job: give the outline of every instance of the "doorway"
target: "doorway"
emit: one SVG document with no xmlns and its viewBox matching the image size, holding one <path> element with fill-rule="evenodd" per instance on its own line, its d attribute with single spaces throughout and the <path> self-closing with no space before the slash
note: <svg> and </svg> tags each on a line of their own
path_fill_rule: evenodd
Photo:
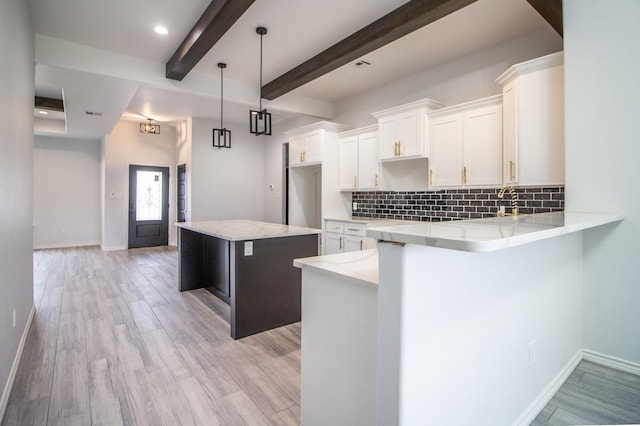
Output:
<svg viewBox="0 0 640 426">
<path fill-rule="evenodd" d="M 129 229 L 128 248 L 134 248 L 168 245 L 168 221 L 169 167 L 164 167 L 130 165 L 129 170 Z"/>
<path fill-rule="evenodd" d="M 186 222 L 186 164 L 182 164 L 177 166 L 177 204 L 176 202 L 177 208 L 177 222 Z"/>
</svg>

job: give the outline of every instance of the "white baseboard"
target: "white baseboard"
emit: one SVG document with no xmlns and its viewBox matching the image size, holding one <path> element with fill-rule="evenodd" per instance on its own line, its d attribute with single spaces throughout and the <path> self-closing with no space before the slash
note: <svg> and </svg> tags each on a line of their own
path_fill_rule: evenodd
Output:
<svg viewBox="0 0 640 426">
<path fill-rule="evenodd" d="M 101 245 L 102 252 L 103 251 L 115 251 L 122 250 L 126 250 L 129 248 L 126 246 L 114 246 L 108 247 L 110 246 L 105 246 Z"/>
<path fill-rule="evenodd" d="M 585 360 L 626 372 L 640 376 L 640 364 L 618 358 L 600 353 L 590 350 L 584 349 L 582 358 Z"/>
<path fill-rule="evenodd" d="M 551 382 L 528 408 L 524 412 L 514 424 L 517 425 L 527 426 L 533 421 L 555 394 L 577 366 L 581 360 L 586 360 L 601 365 L 637 375 L 640 375 L 640 364 L 618 358 L 593 351 L 585 349 L 580 349 L 567 365 L 558 373 Z"/>
<path fill-rule="evenodd" d="M 15 378 L 22 356 L 31 325 L 36 311 L 33 304 L 26 323 L 19 344 L 9 376 L 5 385 L 0 403 L 0 424 L 4 417 L 8 402 Z"/>
<path fill-rule="evenodd" d="M 68 243 L 46 244 L 34 245 L 33 250 L 43 249 L 69 248 L 76 247 L 98 246 L 101 244 L 97 241 L 92 242 L 86 242 Z"/>
<path fill-rule="evenodd" d="M 514 424 L 517 425 L 526 426 L 530 425 L 537 416 L 548 403 L 577 366 L 582 359 L 583 350 L 581 348 L 552 380 L 547 386 L 521 415 Z"/>
</svg>

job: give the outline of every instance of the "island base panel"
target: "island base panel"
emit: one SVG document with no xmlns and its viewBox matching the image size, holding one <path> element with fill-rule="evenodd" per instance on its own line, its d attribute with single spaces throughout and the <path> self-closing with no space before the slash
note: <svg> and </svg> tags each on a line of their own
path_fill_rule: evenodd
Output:
<svg viewBox="0 0 640 426">
<path fill-rule="evenodd" d="M 301 270 L 293 266 L 293 259 L 318 255 L 318 236 L 314 234 L 289 237 L 253 240 L 253 255 L 244 256 L 244 241 L 231 242 L 231 336 L 236 339 L 277 327 L 300 321 L 301 315 Z"/>
</svg>

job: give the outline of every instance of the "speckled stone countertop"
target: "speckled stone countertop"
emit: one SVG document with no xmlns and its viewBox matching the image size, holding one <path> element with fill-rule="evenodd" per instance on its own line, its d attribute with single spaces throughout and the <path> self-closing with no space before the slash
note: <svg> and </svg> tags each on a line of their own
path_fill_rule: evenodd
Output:
<svg viewBox="0 0 640 426">
<path fill-rule="evenodd" d="M 211 236 L 231 241 L 237 241 L 283 237 L 287 237 L 299 235 L 320 234 L 323 230 L 318 229 L 285 225 L 248 220 L 220 220 L 216 221 L 207 221 L 183 222 L 175 223 L 178 227 Z"/>
<path fill-rule="evenodd" d="M 512 247 L 587 229 L 623 220 L 625 216 L 618 214 L 570 212 L 555 212 L 536 214 L 444 222 L 417 222 L 413 224 L 385 226 L 375 226 L 367 228 L 367 236 L 380 240 L 401 243 L 429 246 L 462 251 L 477 252 L 486 252 L 495 251 Z"/>
</svg>

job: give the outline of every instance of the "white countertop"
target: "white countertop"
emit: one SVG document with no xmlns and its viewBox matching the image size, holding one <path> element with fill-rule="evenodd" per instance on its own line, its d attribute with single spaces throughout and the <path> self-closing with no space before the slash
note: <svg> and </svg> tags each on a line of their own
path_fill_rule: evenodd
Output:
<svg viewBox="0 0 640 426">
<path fill-rule="evenodd" d="M 323 273 L 331 275 L 354 284 L 378 288 L 378 253 L 377 249 L 371 249 L 369 250 L 357 251 L 320 256 L 297 259 L 294 260 L 294 265 L 304 271 L 309 270 Z"/>
<path fill-rule="evenodd" d="M 323 230 L 310 228 L 285 225 L 248 220 L 220 220 L 216 221 L 180 222 L 175 224 L 179 227 L 207 235 L 231 241 L 237 241 L 272 238 L 314 234 L 320 234 Z"/>
<path fill-rule="evenodd" d="M 624 216 L 618 214 L 567 212 L 555 212 L 536 214 L 441 222 L 418 222 L 414 224 L 386 226 L 376 226 L 367 228 L 367 236 L 379 240 L 473 252 L 490 252 L 533 242 L 614 222 L 623 220 Z"/>
</svg>

